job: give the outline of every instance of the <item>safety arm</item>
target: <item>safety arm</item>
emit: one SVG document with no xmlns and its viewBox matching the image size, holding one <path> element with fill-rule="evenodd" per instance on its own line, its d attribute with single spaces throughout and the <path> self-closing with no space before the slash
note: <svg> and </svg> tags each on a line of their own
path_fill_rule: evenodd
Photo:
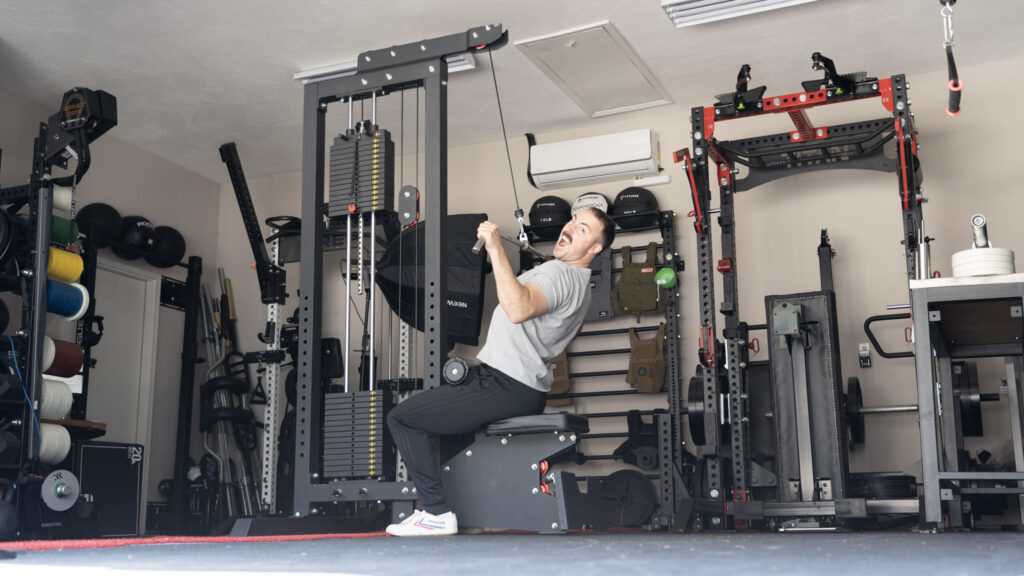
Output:
<svg viewBox="0 0 1024 576">
<path fill-rule="evenodd" d="M 703 233 L 707 228 L 707 218 L 708 208 L 706 200 L 703 199 L 696 183 L 694 172 L 688 148 L 684 148 L 673 153 L 673 158 L 675 163 L 683 162 L 685 171 L 690 185 L 693 206 L 694 228 L 698 234 Z"/>
</svg>

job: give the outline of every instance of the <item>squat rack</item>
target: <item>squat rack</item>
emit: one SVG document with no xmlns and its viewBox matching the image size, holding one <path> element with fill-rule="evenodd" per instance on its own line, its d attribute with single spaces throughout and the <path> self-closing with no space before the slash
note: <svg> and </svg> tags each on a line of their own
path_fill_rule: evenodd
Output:
<svg viewBox="0 0 1024 576">
<path fill-rule="evenodd" d="M 701 391 L 690 391 L 690 411 L 703 408 L 702 424 L 705 441 L 696 454 L 704 460 L 704 493 L 695 497 L 723 501 L 741 502 L 749 499 L 747 459 L 747 399 L 748 325 L 739 319 L 734 194 L 783 177 L 799 173 L 834 168 L 854 168 L 897 173 L 908 279 L 928 277 L 928 238 L 924 235 L 916 134 L 905 75 L 895 75 L 884 79 L 867 78 L 864 73 L 838 74 L 832 61 L 818 53 L 812 54 L 813 69 L 825 71 L 824 79 L 805 81 L 801 92 L 764 98 L 765 87 L 748 88 L 750 66 L 740 68 L 735 92 L 719 96 L 717 104 L 691 109 L 693 156 L 686 147 L 674 153 L 674 162 L 683 162 L 692 192 L 694 228 L 697 235 L 700 342 L 698 375 L 690 386 L 701 385 Z M 809 108 L 877 97 L 891 116 L 874 120 L 815 128 L 805 113 Z M 733 141 L 714 140 L 716 123 L 740 118 L 787 113 L 795 125 L 794 131 Z M 723 297 L 719 310 L 726 323 L 720 341 L 716 327 L 714 271 L 721 272 Z M 709 216 L 718 212 L 722 258 L 714 261 Z M 719 209 L 711 210 L 711 178 L 719 183 Z M 716 513 L 709 515 L 713 529 L 724 529 L 727 523 Z M 896 159 L 885 156 L 885 143 L 896 141 Z M 737 163 L 749 168 L 748 176 L 739 180 Z M 732 470 L 726 470 L 722 463 L 727 445 Z M 722 438 L 722 425 L 729 425 L 729 438 Z M 694 528 L 701 528 L 702 518 L 697 517 Z M 683 413 L 677 409 L 673 416 L 678 419 Z"/>
</svg>

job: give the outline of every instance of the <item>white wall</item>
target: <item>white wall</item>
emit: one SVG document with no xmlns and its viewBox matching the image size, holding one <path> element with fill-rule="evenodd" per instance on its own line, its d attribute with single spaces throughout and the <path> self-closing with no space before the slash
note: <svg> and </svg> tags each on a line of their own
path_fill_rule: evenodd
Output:
<svg viewBox="0 0 1024 576">
<path fill-rule="evenodd" d="M 912 360 L 885 360 L 873 352 L 874 367 L 858 368 L 857 343 L 868 341 L 861 328 L 865 317 L 885 313 L 885 305 L 908 302 L 897 184 L 895 174 L 840 170 L 797 175 L 742 193 L 737 200 L 737 245 L 741 319 L 751 324 L 764 323 L 764 296 L 816 290 L 819 286 L 816 250 L 821 228 L 827 228 L 837 255 L 833 265 L 837 295 L 843 376 L 860 378 L 867 406 L 917 403 Z M 951 118 L 945 114 L 946 80 L 942 71 L 910 78 L 924 173 L 923 189 L 930 202 L 923 207 L 929 235 L 938 239 L 932 244 L 932 267 L 949 276 L 951 253 L 969 246 L 968 218 L 977 211 L 987 215 L 994 243 L 1011 248 L 1024 245 L 1024 230 L 1013 223 L 1024 204 L 1012 171 L 1018 161 L 1014 133 L 1024 121 L 1024 114 L 1007 104 L 1006 95 L 1024 87 L 1024 80 L 1004 73 L 1024 65 L 1024 56 L 977 66 L 961 62 L 961 76 L 966 84 L 961 117 Z M 671 163 L 671 151 L 690 146 L 689 110 L 683 108 L 639 127 L 627 116 L 595 121 L 589 129 L 537 134 L 538 140 L 548 142 L 644 127 L 652 128 L 660 135 L 664 169 L 673 178 L 670 184 L 651 188 L 662 207 L 677 212 L 677 248 L 688 266 L 681 278 L 683 342 L 682 376 L 684 383 L 695 371 L 698 330 L 694 235 L 686 213 L 692 208 L 681 168 Z M 503 143 L 499 141 L 449 150 L 449 203 L 451 212 L 486 211 L 507 233 L 514 230 L 514 205 Z M 868 416 L 866 444 L 851 454 L 852 471 L 891 471 L 907 468 L 921 457 L 916 416 L 912 414 Z M 240 278 L 251 261 L 230 185 L 222 185 L 220 260 Z M 299 215 L 300 176 L 296 173 L 249 182 L 260 218 L 281 213 Z M 887 113 L 876 99 L 808 112 L 816 126 L 887 117 Z M 732 140 L 793 129 L 785 115 L 720 123 L 718 137 Z M 255 334 L 264 320 L 252 275 L 245 292 L 236 280 L 236 301 L 252 317 L 239 320 L 241 338 L 247 349 L 256 347 Z M 664 406 L 661 397 L 635 398 L 578 399 L 575 406 L 581 413 Z M 987 439 L 967 441 L 969 447 L 999 448 L 1008 429 L 1005 403 L 985 405 Z M 520 201 L 525 211 L 541 193 L 531 188 L 525 178 L 526 140 L 513 134 L 510 144 Z M 573 372 L 626 368 L 625 356 L 572 360 Z M 904 322 L 875 327 L 887 350 L 910 349 L 903 339 Z M 339 331 L 337 285 L 325 289 L 325 333 Z M 629 182 L 619 182 L 554 192 L 570 201 L 584 191 L 596 190 L 611 198 Z M 577 383 L 578 391 L 622 388 L 622 381 L 614 378 Z M 585 443 L 587 453 L 609 453 L 621 439 Z M 981 383 L 982 392 L 998 392 L 998 366 Z M 574 343 L 572 349 L 620 347 L 620 341 Z M 769 94 L 796 92 L 800 86 L 769 82 Z M 594 421 L 596 431 L 623 430 L 625 425 Z M 337 269 L 337 256 L 325 256 L 325 276 Z M 764 333 L 759 334 L 762 351 L 754 360 L 768 359 Z M 616 319 L 600 327 L 631 326 L 629 319 Z M 397 135 L 398 119 L 378 119 Z M 487 316 L 495 303 L 492 286 L 488 286 Z M 397 186 L 414 181 L 409 166 L 407 178 L 396 177 Z M 902 72 L 897 61 L 891 70 L 870 71 L 877 74 Z M 681 103 L 686 107 L 711 104 L 711 94 L 706 101 Z M 299 284 L 296 271 L 289 281 L 293 288 Z M 473 354 L 460 346 L 455 353 Z M 605 464 L 591 470 L 611 469 Z"/>
<path fill-rule="evenodd" d="M 218 222 L 218 183 L 117 139 L 116 126 L 91 145 L 92 165 L 76 192 L 78 208 L 94 202 L 110 203 L 123 215 L 141 214 L 157 225 L 167 225 L 178 229 L 186 240 L 189 255 L 202 257 L 205 276 L 216 270 L 216 229 Z M 149 467 L 149 499 L 158 499 L 157 485 L 159 480 L 173 476 L 182 336 L 184 313 L 161 307 L 159 323 L 157 374 L 155 383 L 151 443 L 147 448 L 146 461 Z M 33 139 L 38 133 L 38 125 L 57 110 L 60 101 L 55 101 L 50 109 L 33 104 L 0 89 L 0 147 L 3 151 L 0 185 L 6 187 L 28 183 Z M 157 271 L 162 275 L 181 280 L 186 278 L 185 269 L 176 268 Z M 138 121 L 123 116 L 118 119 L 121 125 Z M 98 358 L 97 362 L 116 361 L 116 358 Z M 149 267 L 144 261 L 138 260 L 133 265 Z M 198 413 L 193 417 L 194 429 L 198 423 Z M 102 382 L 91 382 L 90 386 L 101 386 Z M 196 390 L 202 381 L 197 377 Z"/>
</svg>

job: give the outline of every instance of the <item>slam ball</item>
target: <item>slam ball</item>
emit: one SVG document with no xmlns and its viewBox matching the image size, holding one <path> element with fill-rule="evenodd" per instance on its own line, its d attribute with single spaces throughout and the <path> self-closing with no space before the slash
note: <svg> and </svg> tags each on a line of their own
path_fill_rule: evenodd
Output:
<svg viewBox="0 0 1024 576">
<path fill-rule="evenodd" d="M 145 256 L 146 262 L 153 266 L 160 268 L 169 268 L 173 266 L 183 258 L 186 252 L 186 244 L 184 238 L 176 229 L 169 226 L 156 226 L 155 231 L 156 239 L 152 250 L 153 254 Z"/>
<path fill-rule="evenodd" d="M 122 232 L 123 219 L 118 211 L 110 205 L 102 203 L 93 203 L 84 207 L 76 213 L 75 221 L 78 225 L 79 230 L 88 237 L 91 242 L 98 248 L 108 247 L 111 241 L 115 241 L 120 239 Z"/>
<path fill-rule="evenodd" d="M 142 252 L 152 252 L 155 241 L 155 232 L 152 224 L 146 217 L 137 216 L 127 216 L 122 219 L 122 230 L 120 236 L 120 243 Z M 117 246 L 112 246 L 114 253 L 126 260 L 137 260 L 142 254 Z"/>
</svg>

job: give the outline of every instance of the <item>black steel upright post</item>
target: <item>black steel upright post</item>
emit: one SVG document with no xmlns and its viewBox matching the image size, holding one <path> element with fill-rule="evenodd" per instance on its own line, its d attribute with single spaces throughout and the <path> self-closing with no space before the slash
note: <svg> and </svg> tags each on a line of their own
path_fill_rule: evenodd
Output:
<svg viewBox="0 0 1024 576">
<path fill-rule="evenodd" d="M 716 359 L 717 340 L 714 281 L 715 266 L 709 216 L 704 214 L 697 233 L 699 311 L 701 336 L 705 356 L 700 361 L 704 364 L 702 397 L 704 408 L 705 442 L 697 454 L 705 460 L 704 492 L 700 497 L 721 497 L 722 477 L 719 455 L 720 436 L 718 359 Z M 709 207 L 711 196 L 709 182 L 708 142 L 705 132 L 704 107 L 692 108 L 693 177 L 700 206 Z"/>
<path fill-rule="evenodd" d="M 431 73 L 424 81 L 426 126 L 425 131 L 426 222 L 430 223 L 425 231 L 425 326 L 426 330 L 424 388 L 433 388 L 441 384 L 441 369 L 447 355 L 447 321 L 445 297 L 447 293 L 447 268 L 445 264 L 447 231 L 445 222 L 447 215 L 447 63 L 442 57 L 428 67 Z"/>
<path fill-rule="evenodd" d="M 821 291 L 826 291 L 830 292 L 834 291 L 834 286 L 832 262 L 835 253 L 829 241 L 827 230 L 823 229 L 821 232 L 821 240 L 817 250 L 819 262 L 819 274 L 821 287 Z"/>
<path fill-rule="evenodd" d="M 31 298 L 27 334 L 29 346 L 27 360 L 26 375 L 30 400 L 36 408 L 40 405 L 43 365 L 42 367 L 47 308 L 46 288 L 50 233 L 50 216 L 52 212 L 51 186 L 47 182 L 34 187 L 34 207 L 30 215 L 31 223 L 35 229 L 35 250 L 30 280 Z M 28 460 L 34 462 L 38 460 L 40 438 L 36 438 L 36 428 L 27 424 L 27 448 Z M 43 173 L 34 175 L 34 180 L 42 175 Z M 45 174 L 49 173 L 48 165 Z M 41 178 L 35 182 L 42 182 Z"/>
<path fill-rule="evenodd" d="M 679 468 L 683 461 L 683 416 L 685 412 L 685 395 L 683 391 L 680 367 L 680 302 L 681 293 L 678 283 L 666 292 L 665 323 L 665 340 L 663 350 L 666 367 L 665 385 L 669 410 L 667 417 L 654 416 L 660 433 L 659 470 L 662 516 L 673 516 L 669 525 L 685 524 L 687 518 L 676 516 L 678 506 L 689 494 L 682 480 Z M 662 240 L 664 265 L 674 270 L 677 275 L 682 269 L 682 263 L 675 246 L 675 212 L 665 211 L 659 214 L 660 231 Z"/>
<path fill-rule="evenodd" d="M 896 75 L 891 77 L 891 84 L 893 108 L 893 116 L 896 126 L 897 150 L 898 166 L 896 172 L 899 182 L 904 232 L 904 243 L 908 281 L 918 279 L 919 269 L 918 254 L 918 241 L 926 241 L 918 236 L 923 219 L 921 207 L 922 199 L 920 193 L 919 172 L 915 169 L 916 149 L 916 130 L 910 111 L 910 102 L 905 75 Z M 926 276 L 931 271 L 922 271 Z"/>
<path fill-rule="evenodd" d="M 82 254 L 84 266 L 81 282 L 91 296 L 87 310 L 84 316 L 78 320 L 76 328 L 76 343 L 83 348 L 84 356 L 82 373 L 81 392 L 73 405 L 72 418 L 84 420 L 87 413 L 89 384 L 92 358 L 92 346 L 88 344 L 88 334 L 92 331 L 94 322 L 96 306 L 96 294 L 95 290 L 96 282 L 97 256 L 98 249 L 91 239 L 98 237 L 96 231 L 89 231 L 89 236 L 82 240 L 83 246 Z"/>
<path fill-rule="evenodd" d="M 195 375 L 198 358 L 198 348 L 197 335 L 199 318 L 202 259 L 196 255 L 188 258 L 188 273 L 186 287 L 185 318 L 182 345 L 181 366 L 178 408 L 178 425 L 176 443 L 174 478 L 170 500 L 172 527 L 175 533 L 181 534 L 184 530 L 185 495 L 192 428 L 192 421 Z"/>
<path fill-rule="evenodd" d="M 297 390 L 293 509 L 297 515 L 309 514 L 311 503 L 310 485 L 319 471 L 321 400 L 321 368 L 320 355 L 322 320 L 322 265 L 324 198 L 325 125 L 326 102 L 321 102 L 318 83 L 311 83 L 305 87 L 303 113 L 302 209 L 300 245 L 301 249 L 299 334 L 299 354 L 295 368 L 298 372 Z"/>
<path fill-rule="evenodd" d="M 731 176 L 731 165 L 726 164 L 720 173 L 728 169 L 730 174 L 720 187 L 720 206 L 719 223 L 721 231 L 720 239 L 723 265 L 719 267 L 722 276 L 723 293 L 720 311 L 724 315 L 725 325 L 723 333 L 725 341 L 724 369 L 728 388 L 728 410 L 727 421 L 730 425 L 731 467 L 731 488 L 735 500 L 744 499 L 747 488 L 747 452 L 746 439 L 747 427 L 743 417 L 746 413 L 745 401 L 747 397 L 746 376 L 747 353 L 746 330 L 741 328 L 739 316 L 738 281 L 738 263 L 736 251 L 735 194 L 735 180 Z"/>
</svg>

